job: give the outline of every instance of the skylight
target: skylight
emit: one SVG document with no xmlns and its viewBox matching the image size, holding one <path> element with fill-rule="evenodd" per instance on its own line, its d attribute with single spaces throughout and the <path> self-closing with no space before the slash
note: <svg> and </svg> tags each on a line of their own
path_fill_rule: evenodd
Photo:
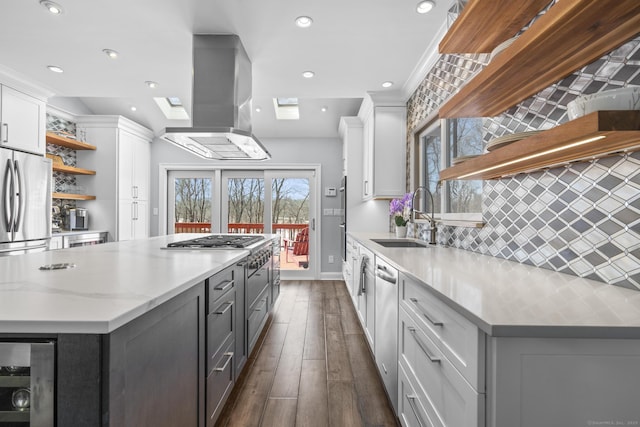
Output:
<svg viewBox="0 0 640 427">
<path fill-rule="evenodd" d="M 273 99 L 276 116 L 277 120 L 299 120 L 299 107 L 297 98 L 275 98 Z"/>
<path fill-rule="evenodd" d="M 153 97 L 154 100 L 160 109 L 167 119 L 174 120 L 189 120 L 189 116 L 187 112 L 183 106 L 181 100 L 177 97 Z"/>
</svg>

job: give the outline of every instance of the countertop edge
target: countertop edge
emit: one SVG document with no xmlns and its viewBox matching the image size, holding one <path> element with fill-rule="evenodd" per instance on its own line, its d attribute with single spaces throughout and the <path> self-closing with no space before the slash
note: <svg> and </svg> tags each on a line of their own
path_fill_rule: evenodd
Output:
<svg viewBox="0 0 640 427">
<path fill-rule="evenodd" d="M 576 325 L 510 324 L 492 323 L 470 311 L 448 296 L 443 294 L 410 271 L 397 260 L 381 252 L 379 248 L 388 249 L 381 246 L 372 240 L 381 236 L 362 237 L 368 233 L 348 233 L 350 237 L 395 267 L 403 274 L 421 284 L 430 294 L 473 323 L 481 330 L 491 337 L 551 338 L 602 339 L 640 339 L 640 326 L 636 325 Z M 441 246 L 439 250 L 464 251 L 460 249 Z M 473 255 L 484 256 L 488 255 L 477 254 Z M 394 238 L 390 234 L 388 238 Z"/>
</svg>

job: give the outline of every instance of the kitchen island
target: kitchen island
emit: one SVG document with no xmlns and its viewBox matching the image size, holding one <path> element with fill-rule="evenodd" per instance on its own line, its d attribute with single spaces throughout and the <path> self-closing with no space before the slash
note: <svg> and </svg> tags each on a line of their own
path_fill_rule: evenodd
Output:
<svg viewBox="0 0 640 427">
<path fill-rule="evenodd" d="M 374 295 L 377 303 L 379 278 L 386 275 L 376 271 L 374 280 L 359 284 L 358 260 L 363 253 L 373 254 L 377 269 L 379 257 L 397 270 L 398 342 L 397 414 L 403 425 L 446 425 L 472 427 L 626 425 L 640 425 L 640 416 L 634 396 L 640 377 L 640 292 L 569 275 L 458 249 L 429 245 L 409 248 L 385 247 L 375 240 L 398 240 L 386 233 L 349 233 L 352 245 L 361 251 L 347 260 L 354 261 L 351 287 L 347 273 L 347 288 Z M 377 341 L 371 348 L 377 353 Z"/>
<path fill-rule="evenodd" d="M 49 340 L 56 343 L 56 426 L 211 425 L 207 417 L 212 403 L 204 398 L 209 395 L 225 399 L 235 377 L 235 357 L 236 307 L 245 303 L 236 299 L 236 295 L 244 295 L 245 277 L 244 262 L 252 249 L 178 250 L 163 249 L 171 242 L 192 238 L 198 235 L 181 234 L 10 257 L 0 258 L 0 339 L 4 341 Z M 43 270 L 39 267 L 56 264 L 73 264 L 69 269 Z M 209 387 L 209 378 L 220 367 L 221 376 Z M 241 348 L 245 337 L 237 337 Z M 212 348 L 219 343 L 224 349 Z"/>
</svg>

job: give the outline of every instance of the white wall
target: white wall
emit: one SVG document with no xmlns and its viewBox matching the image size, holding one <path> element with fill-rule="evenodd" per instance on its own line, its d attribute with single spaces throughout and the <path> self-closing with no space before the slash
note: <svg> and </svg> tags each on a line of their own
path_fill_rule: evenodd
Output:
<svg viewBox="0 0 640 427">
<path fill-rule="evenodd" d="M 321 221 L 321 234 L 320 238 L 321 258 L 320 273 L 340 272 L 341 268 L 340 257 L 340 241 L 339 216 L 322 216 L 323 209 L 340 209 L 340 197 L 324 197 L 324 188 L 329 187 L 339 188 L 342 172 L 342 141 L 337 138 L 266 138 L 261 140 L 272 156 L 272 160 L 257 162 L 247 162 L 248 166 L 255 167 L 266 166 L 272 164 L 282 165 L 321 164 L 320 186 L 317 190 L 321 195 L 317 221 Z M 224 166 L 224 162 L 201 159 L 162 140 L 156 138 L 151 146 L 151 212 L 159 207 L 159 170 L 158 165 L 162 163 L 169 163 L 173 165 L 182 163 L 191 165 L 198 164 L 219 168 Z M 159 235 L 158 215 L 151 215 L 151 236 Z M 328 259 L 331 254 L 334 258 L 334 264 L 329 264 Z"/>
</svg>

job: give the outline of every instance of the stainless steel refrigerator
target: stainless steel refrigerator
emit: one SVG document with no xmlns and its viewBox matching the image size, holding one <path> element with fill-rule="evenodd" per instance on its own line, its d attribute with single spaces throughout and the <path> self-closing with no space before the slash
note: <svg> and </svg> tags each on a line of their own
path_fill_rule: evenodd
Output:
<svg viewBox="0 0 640 427">
<path fill-rule="evenodd" d="M 28 252 L 42 251 L 46 249 L 47 241 L 51 235 L 51 161 L 43 156 L 34 155 L 0 147 L 0 256 L 20 254 Z"/>
</svg>

